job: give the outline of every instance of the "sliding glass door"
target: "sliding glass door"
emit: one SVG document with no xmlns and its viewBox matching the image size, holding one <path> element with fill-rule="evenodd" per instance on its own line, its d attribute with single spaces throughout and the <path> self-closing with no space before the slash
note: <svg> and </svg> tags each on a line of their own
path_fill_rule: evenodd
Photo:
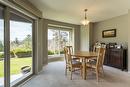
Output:
<svg viewBox="0 0 130 87">
<path fill-rule="evenodd" d="M 33 64 L 34 66 L 33 57 L 33 46 L 34 48 L 33 41 L 34 41 L 33 38 L 34 20 L 27 16 L 26 16 L 23 14 L 12 9 L 7 8 L 3 6 L 3 8 L 1 5 L 0 10 L 0 87 L 9 87 L 10 83 L 12 86 L 16 84 L 27 77 L 33 74 Z"/>
<path fill-rule="evenodd" d="M 67 45 L 73 45 L 72 42 L 72 30 L 70 29 L 71 30 L 59 29 L 54 29 L 56 28 L 52 29 L 53 28 L 49 29 L 48 30 L 48 55 L 51 56 L 59 56 L 63 54 L 63 47 Z"/>
<path fill-rule="evenodd" d="M 3 8 L 0 7 L 0 87 L 3 87 L 4 85 L 4 25 L 3 12 Z"/>
<path fill-rule="evenodd" d="M 33 20 L 29 20 L 17 14 L 11 13 L 10 14 L 10 75 L 11 81 L 10 81 L 12 84 L 16 82 L 25 77 L 31 74 L 32 74 L 32 65 L 33 61 L 32 54 L 33 50 L 31 49 L 33 48 L 32 41 L 32 34 L 33 26 L 32 28 L 33 22 Z"/>
</svg>

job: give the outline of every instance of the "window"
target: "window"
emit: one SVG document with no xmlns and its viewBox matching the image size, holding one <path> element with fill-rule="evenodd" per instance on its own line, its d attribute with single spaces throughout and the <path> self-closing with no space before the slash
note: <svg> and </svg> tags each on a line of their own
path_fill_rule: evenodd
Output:
<svg viewBox="0 0 130 87">
<path fill-rule="evenodd" d="M 34 66 L 33 57 L 33 47 L 34 47 L 33 43 L 34 39 L 33 41 L 34 33 L 33 35 L 34 25 L 34 20 L 27 16 L 26 16 L 23 14 L 12 9 L 7 9 L 8 7 L 1 6 L 0 9 L 0 87 L 9 87 L 10 85 L 13 86 L 19 82 L 33 74 L 33 64 Z M 10 17 L 7 17 L 8 16 Z"/>
<path fill-rule="evenodd" d="M 72 30 L 70 29 L 71 30 L 67 29 L 57 28 L 57 29 L 52 27 L 50 28 L 48 28 L 48 55 L 51 56 L 59 56 L 63 54 L 63 47 L 69 45 L 73 45 L 72 42 Z"/>
<path fill-rule="evenodd" d="M 0 87 L 4 86 L 4 25 L 3 12 L 3 8 L 0 7 Z"/>
<path fill-rule="evenodd" d="M 10 76 L 11 80 L 10 82 L 15 84 L 16 81 L 31 74 L 32 74 L 32 68 L 33 70 L 32 66 L 33 60 L 32 55 L 33 49 L 32 51 L 33 46 L 32 41 L 32 32 L 33 26 L 32 28 L 33 22 L 30 20 L 28 20 L 24 18 L 19 15 L 12 13 L 10 13 Z"/>
</svg>

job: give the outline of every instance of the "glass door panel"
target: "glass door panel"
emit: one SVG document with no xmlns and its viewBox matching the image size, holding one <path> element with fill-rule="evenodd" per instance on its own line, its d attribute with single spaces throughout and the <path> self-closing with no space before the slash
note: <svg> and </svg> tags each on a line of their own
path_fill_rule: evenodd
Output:
<svg viewBox="0 0 130 87">
<path fill-rule="evenodd" d="M 3 10 L 0 6 L 0 87 L 4 87 L 4 23 L 3 14 Z"/>
<path fill-rule="evenodd" d="M 10 74 L 11 82 L 12 84 L 26 77 L 31 74 L 32 74 L 32 65 L 33 61 L 32 54 L 32 26 L 33 23 L 30 21 L 20 16 L 13 13 L 11 13 L 10 20 Z"/>
</svg>

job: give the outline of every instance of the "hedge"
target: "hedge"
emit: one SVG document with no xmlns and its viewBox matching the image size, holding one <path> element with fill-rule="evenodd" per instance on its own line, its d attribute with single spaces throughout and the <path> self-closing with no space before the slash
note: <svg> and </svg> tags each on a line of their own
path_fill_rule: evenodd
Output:
<svg viewBox="0 0 130 87">
<path fill-rule="evenodd" d="M 14 58 L 15 57 L 13 52 L 11 50 L 10 52 L 10 58 Z M 4 58 L 4 53 L 0 53 L 0 58 Z"/>
<path fill-rule="evenodd" d="M 53 55 L 55 53 L 49 50 L 48 51 L 48 55 Z"/>
<path fill-rule="evenodd" d="M 29 49 L 24 49 L 22 48 L 20 49 L 21 48 L 10 51 L 10 58 L 14 58 L 15 57 L 20 58 L 27 57 L 31 57 L 32 55 L 32 51 Z M 0 58 L 4 58 L 4 53 L 0 53 Z"/>
<path fill-rule="evenodd" d="M 54 55 L 54 52 L 49 50 L 48 51 L 48 55 Z M 57 50 L 56 49 L 55 54 L 59 54 L 59 51 Z M 62 50 L 61 49 L 60 54 L 64 54 L 64 51 Z"/>
<path fill-rule="evenodd" d="M 20 48 L 22 49 L 19 48 L 14 50 L 15 55 L 19 58 L 27 57 L 31 57 L 32 56 L 32 52 L 31 49 L 26 49 Z"/>
<path fill-rule="evenodd" d="M 4 53 L 0 53 L 0 58 L 4 58 Z"/>
</svg>

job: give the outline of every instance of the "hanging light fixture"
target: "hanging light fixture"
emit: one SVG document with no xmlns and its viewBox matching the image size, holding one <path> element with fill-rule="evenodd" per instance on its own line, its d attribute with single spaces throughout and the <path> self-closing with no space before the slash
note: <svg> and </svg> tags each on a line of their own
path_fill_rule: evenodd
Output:
<svg viewBox="0 0 130 87">
<path fill-rule="evenodd" d="M 82 21 L 80 22 L 84 25 L 86 25 L 90 22 L 87 20 L 86 13 L 88 9 L 86 9 L 84 10 L 85 14 L 85 19 Z"/>
</svg>

